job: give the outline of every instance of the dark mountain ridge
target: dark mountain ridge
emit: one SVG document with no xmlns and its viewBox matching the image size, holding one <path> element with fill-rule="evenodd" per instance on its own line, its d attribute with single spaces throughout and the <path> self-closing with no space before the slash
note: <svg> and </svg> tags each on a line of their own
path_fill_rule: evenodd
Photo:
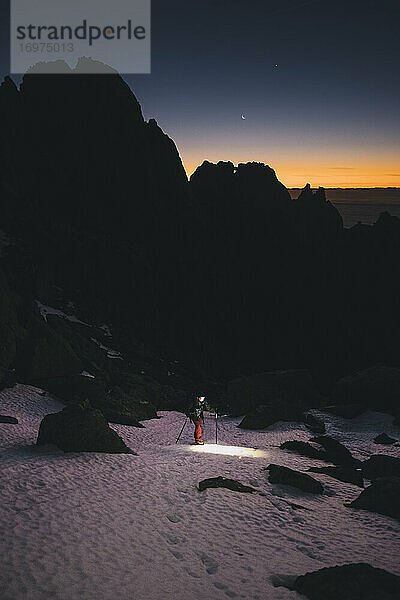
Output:
<svg viewBox="0 0 400 600">
<path fill-rule="evenodd" d="M 137 358 L 146 351 L 153 357 L 171 356 L 189 369 L 177 384 L 168 374 L 153 373 L 152 384 L 183 390 L 206 385 L 211 379 L 222 382 L 232 377 L 278 369 L 309 368 L 321 389 L 327 389 L 338 377 L 379 362 L 399 367 L 399 277 L 393 266 L 400 253 L 400 221 L 385 213 L 373 227 L 345 230 L 338 210 L 326 199 L 323 187 L 315 192 L 307 185 L 295 201 L 270 167 L 261 163 L 240 164 L 203 162 L 188 181 L 174 142 L 160 128 L 154 119 L 144 120 L 139 103 L 125 82 L 117 75 L 66 76 L 26 75 L 19 91 L 8 77 L 0 88 L 0 227 L 11 239 L 0 260 L 4 281 L 0 294 L 4 337 L 1 379 L 12 369 L 21 369 L 21 357 L 52 323 L 40 321 L 35 301 L 67 311 L 71 305 L 80 319 L 98 325 L 112 324 L 114 339 L 123 355 Z M 58 326 L 55 316 L 47 347 L 67 345 L 80 362 L 78 368 L 97 365 L 106 380 L 119 371 L 93 355 L 95 348 L 75 339 L 69 328 Z M 56 373 L 49 366 L 48 378 L 72 373 Z M 32 322 L 40 323 L 41 335 L 35 334 Z M 34 373 L 23 372 L 24 381 L 32 380 Z"/>
</svg>

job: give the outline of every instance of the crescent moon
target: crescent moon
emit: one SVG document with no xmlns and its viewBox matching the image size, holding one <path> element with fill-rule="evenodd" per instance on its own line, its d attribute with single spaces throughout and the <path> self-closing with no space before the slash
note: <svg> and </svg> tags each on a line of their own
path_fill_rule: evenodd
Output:
<svg viewBox="0 0 400 600">
<path fill-rule="evenodd" d="M 246 120 L 246 118 L 242 113 L 241 118 L 244 120 Z"/>
</svg>

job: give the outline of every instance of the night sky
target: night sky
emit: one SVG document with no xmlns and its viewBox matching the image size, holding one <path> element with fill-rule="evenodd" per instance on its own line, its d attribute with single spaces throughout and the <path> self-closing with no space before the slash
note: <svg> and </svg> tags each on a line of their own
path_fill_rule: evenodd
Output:
<svg viewBox="0 0 400 600">
<path fill-rule="evenodd" d="M 230 160 L 235 163 L 253 160 L 266 162 L 276 170 L 279 178 L 289 187 L 303 186 L 307 181 L 316 186 L 342 187 L 400 186 L 400 113 L 399 42 L 400 0 L 394 0 L 246 0 L 152 0 L 152 74 L 125 77 L 141 103 L 146 119 L 155 117 L 162 128 L 175 140 L 189 176 L 203 160 Z M 8 0 L 1 0 L 0 76 L 9 73 Z"/>
</svg>

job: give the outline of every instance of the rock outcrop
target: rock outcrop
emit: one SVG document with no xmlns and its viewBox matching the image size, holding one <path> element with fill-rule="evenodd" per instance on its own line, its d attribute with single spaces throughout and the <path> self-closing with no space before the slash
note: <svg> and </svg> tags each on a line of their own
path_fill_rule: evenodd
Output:
<svg viewBox="0 0 400 600">
<path fill-rule="evenodd" d="M 292 451 L 304 456 L 314 459 L 327 461 L 328 459 L 326 452 L 316 448 L 309 443 L 295 440 L 287 441 L 281 444 L 280 447 L 282 449 Z"/>
<path fill-rule="evenodd" d="M 273 464 L 271 464 L 264 469 L 270 472 L 268 479 L 270 483 L 275 483 L 282 484 L 294 487 L 306 492 L 314 494 L 323 494 L 324 490 L 322 484 L 318 481 L 306 474 L 286 467 Z"/>
<path fill-rule="evenodd" d="M 327 466 L 329 467 L 311 467 L 308 471 L 316 473 L 321 473 L 329 476 L 340 481 L 353 484 L 359 487 L 364 488 L 364 484 L 361 469 L 356 469 L 351 467 L 347 467 L 337 466 L 333 467 Z"/>
<path fill-rule="evenodd" d="M 325 423 L 320 419 L 308 411 L 304 416 L 304 422 L 308 429 L 314 433 L 319 434 L 321 435 L 325 433 L 326 429 Z"/>
<path fill-rule="evenodd" d="M 384 477 L 376 480 L 360 494 L 358 498 L 346 506 L 358 509 L 362 509 L 388 516 L 400 521 L 400 477 Z"/>
<path fill-rule="evenodd" d="M 395 476 L 400 477 L 400 458 L 379 454 L 376 455 L 372 455 L 368 460 L 362 462 L 361 465 L 363 475 L 365 479 L 373 480 L 382 477 L 386 477 Z"/>
<path fill-rule="evenodd" d="M 198 487 L 199 491 L 203 491 L 208 488 L 225 488 L 232 491 L 236 491 L 242 493 L 252 493 L 257 491 L 256 489 L 250 486 L 243 485 L 241 482 L 219 476 L 220 477 L 211 478 L 203 480 L 199 483 Z"/>
<path fill-rule="evenodd" d="M 18 424 L 18 419 L 14 417 L 8 416 L 0 415 L 0 423 L 7 424 Z"/>
<path fill-rule="evenodd" d="M 326 453 L 328 459 L 335 464 L 345 466 L 359 466 L 359 461 L 353 457 L 350 451 L 341 443 L 330 436 L 326 435 L 312 438 L 310 441 L 321 445 L 324 449 Z"/>
<path fill-rule="evenodd" d="M 374 438 L 374 442 L 375 444 L 384 445 L 391 445 L 395 444 L 398 440 L 389 436 L 384 432 L 383 433 L 379 435 Z"/>
<path fill-rule="evenodd" d="M 365 563 L 355 563 L 321 569 L 317 571 L 311 572 L 297 578 L 294 584 L 293 589 L 310 600 L 378 600 L 396 600 L 400 594 L 400 578 L 382 569 L 375 568 Z"/>
<path fill-rule="evenodd" d="M 118 434 L 110 428 L 107 421 L 100 411 L 92 408 L 88 401 L 67 406 L 59 413 L 46 415 L 40 424 L 37 445 L 53 444 L 65 452 L 93 452 L 127 454 L 135 454 L 125 444 Z"/>
</svg>

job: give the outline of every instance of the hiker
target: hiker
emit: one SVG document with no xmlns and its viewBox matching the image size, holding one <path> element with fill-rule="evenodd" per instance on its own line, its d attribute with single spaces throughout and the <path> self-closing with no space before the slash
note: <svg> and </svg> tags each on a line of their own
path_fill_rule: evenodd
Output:
<svg viewBox="0 0 400 600">
<path fill-rule="evenodd" d="M 205 405 L 205 396 L 198 396 L 192 403 L 188 409 L 186 413 L 189 418 L 194 424 L 194 434 L 195 444 L 199 445 L 203 445 L 205 443 L 202 439 L 202 425 L 204 422 L 204 417 L 203 412 Z"/>
</svg>

